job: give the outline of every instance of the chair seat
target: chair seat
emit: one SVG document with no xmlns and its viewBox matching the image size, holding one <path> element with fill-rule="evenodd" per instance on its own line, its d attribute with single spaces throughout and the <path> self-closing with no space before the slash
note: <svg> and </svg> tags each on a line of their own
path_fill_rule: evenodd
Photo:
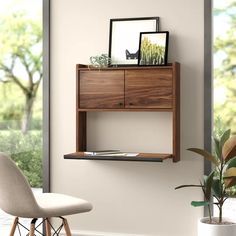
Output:
<svg viewBox="0 0 236 236">
<path fill-rule="evenodd" d="M 69 215 L 86 212 L 92 210 L 92 204 L 82 199 L 62 194 L 54 193 L 41 193 L 43 194 L 35 195 L 35 197 L 36 201 L 40 209 L 33 218 L 43 218 L 59 216 L 64 216 Z"/>
</svg>

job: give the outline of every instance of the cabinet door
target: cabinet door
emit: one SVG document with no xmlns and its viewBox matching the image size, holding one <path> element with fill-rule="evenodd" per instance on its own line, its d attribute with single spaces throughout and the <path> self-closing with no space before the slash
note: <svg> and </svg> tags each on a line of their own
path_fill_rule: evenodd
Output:
<svg viewBox="0 0 236 236">
<path fill-rule="evenodd" d="M 124 108 L 124 70 L 110 71 L 97 71 L 80 71 L 79 80 L 80 78 L 80 85 L 79 107 L 82 108 L 105 108 L 103 109 L 110 108 Z"/>
<path fill-rule="evenodd" d="M 133 70 L 125 70 L 125 107 L 128 108 L 172 108 L 173 92 L 173 82 L 172 69 L 167 68 L 155 69 Z"/>
</svg>

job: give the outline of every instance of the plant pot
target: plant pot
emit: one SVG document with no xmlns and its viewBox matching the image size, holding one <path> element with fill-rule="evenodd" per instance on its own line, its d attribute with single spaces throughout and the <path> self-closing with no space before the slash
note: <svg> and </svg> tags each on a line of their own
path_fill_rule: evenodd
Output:
<svg viewBox="0 0 236 236">
<path fill-rule="evenodd" d="M 209 219 L 209 217 L 204 217 L 206 218 L 201 218 L 198 222 L 198 236 L 231 236 L 236 235 L 236 224 L 234 220 L 232 220 L 225 218 L 224 217 L 223 222 L 232 222 L 234 223 L 220 224 L 211 224 L 207 223 Z M 213 217 L 213 220 L 214 218 L 216 222 L 218 221 L 218 217 Z"/>
</svg>

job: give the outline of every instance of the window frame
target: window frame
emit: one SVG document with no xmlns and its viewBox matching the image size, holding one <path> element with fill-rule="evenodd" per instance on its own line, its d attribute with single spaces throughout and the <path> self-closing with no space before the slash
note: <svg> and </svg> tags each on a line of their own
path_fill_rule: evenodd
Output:
<svg viewBox="0 0 236 236">
<path fill-rule="evenodd" d="M 212 36 L 213 35 L 212 30 L 212 25 L 213 13 L 212 15 L 213 7 L 213 0 L 204 0 L 204 149 L 209 151 L 210 153 L 212 149 L 212 142 L 213 118 L 212 120 L 213 114 L 213 103 L 212 94 L 213 89 L 212 66 L 213 51 L 212 49 L 213 45 Z M 204 175 L 208 175 L 211 171 L 211 165 L 210 161 L 204 160 Z M 208 212 L 207 207 L 204 207 L 204 216 L 208 216 Z"/>
<path fill-rule="evenodd" d="M 43 0 L 43 55 L 43 164 L 43 192 L 50 192 L 50 0 Z"/>
</svg>

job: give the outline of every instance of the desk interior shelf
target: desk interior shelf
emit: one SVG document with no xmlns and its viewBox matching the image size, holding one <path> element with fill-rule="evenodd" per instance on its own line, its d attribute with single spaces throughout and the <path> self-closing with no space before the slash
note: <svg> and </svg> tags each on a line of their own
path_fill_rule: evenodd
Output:
<svg viewBox="0 0 236 236">
<path fill-rule="evenodd" d="M 77 152 L 73 153 L 64 155 L 64 158 L 67 159 L 74 159 L 93 160 L 102 160 L 121 161 L 139 161 L 158 162 L 162 162 L 162 161 L 173 157 L 172 156 L 171 154 L 166 154 L 148 153 L 139 153 L 139 155 L 137 156 L 110 156 L 106 155 L 106 156 L 99 155 L 93 156 L 84 154 L 84 152 Z"/>
</svg>

